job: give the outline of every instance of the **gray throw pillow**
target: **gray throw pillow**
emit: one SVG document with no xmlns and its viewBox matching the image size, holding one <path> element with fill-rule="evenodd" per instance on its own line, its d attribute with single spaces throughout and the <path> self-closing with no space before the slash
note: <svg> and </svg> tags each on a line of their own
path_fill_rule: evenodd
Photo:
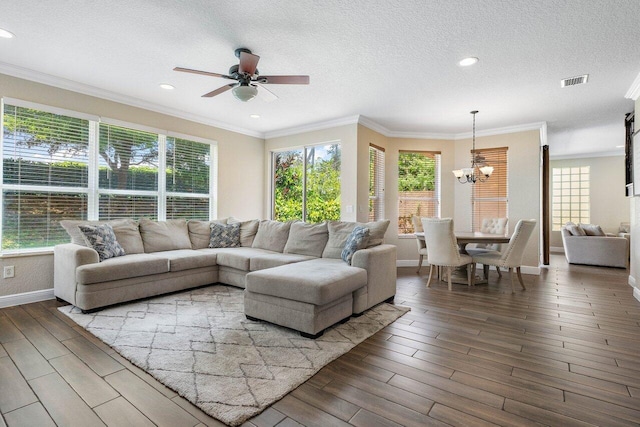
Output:
<svg viewBox="0 0 640 427">
<path fill-rule="evenodd" d="M 587 236 L 604 236 L 606 235 L 602 229 L 599 225 L 591 224 L 581 224 L 581 223 L 577 225 L 585 232 Z"/>
<path fill-rule="evenodd" d="M 284 248 L 284 253 L 289 253 L 321 257 L 329 237 L 327 223 L 311 224 L 303 222 L 294 222 L 291 225 L 287 242 Z"/>
<path fill-rule="evenodd" d="M 372 222 L 364 223 L 356 223 L 357 225 L 369 228 L 370 232 L 369 241 L 367 247 L 371 247 L 381 245 L 383 242 L 385 234 L 390 223 L 390 220 L 380 220 Z"/>
<path fill-rule="evenodd" d="M 341 259 L 351 266 L 351 261 L 354 253 L 358 250 L 366 248 L 368 244 L 370 233 L 370 229 L 362 226 L 356 226 L 348 237 L 344 247 L 341 253 Z"/>
<path fill-rule="evenodd" d="M 290 222 L 283 222 L 271 220 L 261 220 L 257 232 L 252 245 L 253 248 L 258 248 L 282 253 L 287 242 L 290 228 L 292 223 Z"/>
<path fill-rule="evenodd" d="M 235 218 L 231 217 L 227 220 L 229 224 L 234 223 L 240 223 L 240 241 L 242 247 L 252 247 L 253 242 L 259 226 L 260 221 L 256 219 L 252 220 L 245 221 L 241 221 Z"/>
<path fill-rule="evenodd" d="M 226 218 L 209 221 L 197 220 L 189 220 L 187 223 L 188 231 L 192 249 L 203 249 L 209 247 L 211 231 L 211 223 L 214 222 L 221 224 L 227 224 L 227 218 Z"/>
<path fill-rule="evenodd" d="M 110 258 L 126 255 L 125 252 L 121 245 L 117 241 L 113 228 L 108 224 L 104 224 L 102 225 L 79 225 L 78 227 L 83 234 L 86 243 L 98 253 L 100 262 Z"/>
<path fill-rule="evenodd" d="M 185 219 L 176 219 L 164 221 L 155 221 L 144 218 L 140 218 L 140 231 L 144 245 L 145 253 L 149 253 L 172 250 L 185 249 L 191 249 L 191 242 L 189 238 L 187 223 Z"/>
<path fill-rule="evenodd" d="M 210 239 L 209 248 L 219 248 L 240 247 L 240 223 L 226 224 L 222 224 L 214 222 L 211 222 L 210 227 Z"/>
<path fill-rule="evenodd" d="M 573 223 L 569 224 L 569 222 L 565 227 L 569 232 L 571 235 L 576 236 L 586 236 L 586 233 L 580 226 Z"/>
</svg>

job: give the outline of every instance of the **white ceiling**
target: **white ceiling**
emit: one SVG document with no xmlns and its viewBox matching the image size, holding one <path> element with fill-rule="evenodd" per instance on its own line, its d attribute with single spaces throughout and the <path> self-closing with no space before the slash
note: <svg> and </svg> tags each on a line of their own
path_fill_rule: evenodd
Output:
<svg viewBox="0 0 640 427">
<path fill-rule="evenodd" d="M 249 2 L 198 0 L 116 0 L 97 2 L 78 0 L 0 2 L 0 27 L 15 33 L 16 39 L 0 39 L 0 73 L 27 75 L 32 71 L 90 86 L 119 99 L 129 97 L 144 105 L 259 135 L 266 135 L 284 129 L 360 115 L 393 133 L 444 134 L 453 135 L 471 131 L 471 110 L 478 109 L 477 130 L 483 130 L 546 122 L 552 156 L 623 151 L 614 147 L 624 143 L 623 115 L 633 109 L 633 101 L 623 97 L 640 71 L 640 3 L 636 0 L 481 0 L 349 0 L 254 0 Z M 226 73 L 237 61 L 233 49 L 245 46 L 261 57 L 258 67 L 262 75 L 310 74 L 310 86 L 278 85 L 268 86 L 280 98 L 270 104 L 258 99 L 243 104 L 228 92 L 208 100 L 200 95 L 226 84 L 229 80 L 174 72 L 176 66 Z M 560 79 L 589 73 L 589 84 L 561 89 Z M 473 67 L 461 68 L 456 62 L 470 55 L 481 59 Z M 161 90 L 158 85 L 164 81 L 177 87 L 172 91 Z M 248 117 L 259 113 L 259 120 Z"/>
</svg>

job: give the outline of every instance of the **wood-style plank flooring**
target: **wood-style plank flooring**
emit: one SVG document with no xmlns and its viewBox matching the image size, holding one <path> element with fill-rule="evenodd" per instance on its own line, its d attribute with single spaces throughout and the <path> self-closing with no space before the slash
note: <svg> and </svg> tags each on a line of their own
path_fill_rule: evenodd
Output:
<svg viewBox="0 0 640 427">
<path fill-rule="evenodd" d="M 396 304 L 411 306 L 411 312 L 321 370 L 318 374 L 244 426 L 418 426 L 441 425 L 470 426 L 540 426 L 640 426 L 640 303 L 633 298 L 627 270 L 566 265 L 562 257 L 554 256 L 552 266 L 539 276 L 523 275 L 528 289 L 511 294 L 507 273 L 501 279 L 492 271 L 489 284 L 469 288 L 457 284 L 451 293 L 441 281 L 426 290 L 427 267 L 418 276 L 413 268 L 400 268 Z M 0 309 L 0 426 L 216 426 L 221 425 L 134 366 L 57 311 L 55 300 Z"/>
</svg>

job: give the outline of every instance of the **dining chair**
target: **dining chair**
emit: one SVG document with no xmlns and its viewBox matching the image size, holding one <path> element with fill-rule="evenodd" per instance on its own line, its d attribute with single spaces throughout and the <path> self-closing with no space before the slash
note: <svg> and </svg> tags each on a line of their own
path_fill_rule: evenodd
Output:
<svg viewBox="0 0 640 427">
<path fill-rule="evenodd" d="M 469 287 L 474 285 L 475 271 L 475 266 L 471 256 L 460 253 L 454 232 L 453 219 L 449 218 L 437 219 L 439 218 L 422 218 L 422 222 L 423 226 L 427 251 L 428 261 L 430 265 L 430 270 L 427 287 L 430 287 L 434 266 L 443 267 L 447 268 L 448 289 L 452 290 L 451 274 L 453 267 L 458 267 L 471 264 L 471 268 L 467 268 L 467 278 Z"/>
<path fill-rule="evenodd" d="M 423 263 L 423 259 L 427 256 L 427 250 L 425 240 L 416 237 L 417 244 L 419 257 L 417 273 L 419 274 Z M 412 221 L 414 229 L 414 233 L 424 232 L 420 216 L 412 216 Z"/>
<path fill-rule="evenodd" d="M 481 223 L 480 232 L 483 233 L 505 235 L 507 232 L 508 218 L 484 218 Z M 504 248 L 502 244 L 489 244 L 479 243 L 472 248 L 468 248 L 467 251 L 470 255 L 474 255 L 491 251 L 500 251 Z M 488 279 L 489 267 L 488 265 L 483 265 L 483 275 L 485 279 Z M 495 267 L 499 277 L 503 277 L 499 267 Z"/>
<path fill-rule="evenodd" d="M 520 220 L 516 225 L 515 230 L 506 248 L 500 252 L 493 252 L 479 253 L 472 256 L 473 262 L 509 269 L 512 291 L 515 294 L 515 287 L 513 275 L 514 268 L 516 269 L 517 275 L 522 288 L 526 290 L 521 274 L 521 266 L 525 248 L 536 224 L 536 220 Z"/>
</svg>

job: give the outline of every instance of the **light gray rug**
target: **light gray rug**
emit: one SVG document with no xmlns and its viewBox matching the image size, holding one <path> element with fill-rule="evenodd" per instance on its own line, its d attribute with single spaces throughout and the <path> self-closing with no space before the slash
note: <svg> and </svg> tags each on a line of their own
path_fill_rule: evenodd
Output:
<svg viewBox="0 0 640 427">
<path fill-rule="evenodd" d="M 297 332 L 264 322 L 248 321 L 244 315 L 243 292 L 240 288 L 216 285 L 126 304 L 89 314 L 82 314 L 80 310 L 72 306 L 60 306 L 59 310 L 116 350 L 120 354 L 210 415 L 230 425 L 237 425 L 257 414 L 305 381 L 325 365 L 406 313 L 410 308 L 381 304 L 365 312 L 363 316 L 351 319 L 326 331 L 323 336 L 315 340 L 303 338 Z"/>
</svg>

